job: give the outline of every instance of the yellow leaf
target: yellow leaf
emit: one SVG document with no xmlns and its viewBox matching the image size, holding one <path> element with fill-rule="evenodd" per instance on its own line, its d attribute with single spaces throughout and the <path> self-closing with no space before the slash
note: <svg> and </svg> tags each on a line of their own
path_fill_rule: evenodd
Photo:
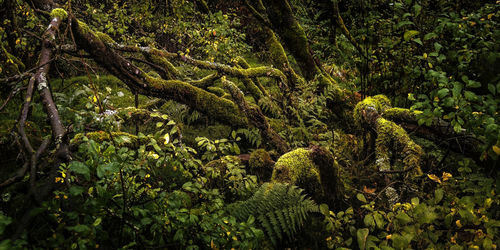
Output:
<svg viewBox="0 0 500 250">
<path fill-rule="evenodd" d="M 97 99 L 95 95 L 93 97 L 93 102 L 96 103 L 97 101 Z"/>
<path fill-rule="evenodd" d="M 448 179 L 452 177 L 452 174 L 444 172 L 443 171 L 442 179 L 443 181 L 447 181 Z"/>
<path fill-rule="evenodd" d="M 392 238 L 392 234 L 390 234 L 386 236 L 386 240 L 388 240 Z"/>
<path fill-rule="evenodd" d="M 500 147 L 496 145 L 494 145 L 493 147 L 492 145 L 492 150 L 498 155 L 500 155 Z"/>
<path fill-rule="evenodd" d="M 428 178 L 436 182 L 441 184 L 441 180 L 436 175 L 432 174 L 428 174 L 428 176 L 427 174 Z"/>
<path fill-rule="evenodd" d="M 231 233 L 229 230 L 227 233 L 228 237 Z"/>
<path fill-rule="evenodd" d="M 492 13 L 487 16 L 488 18 L 489 19 L 490 19 L 495 15 Z"/>
<path fill-rule="evenodd" d="M 462 227 L 461 221 L 459 220 L 457 220 L 456 223 L 457 227 L 460 228 Z"/>
<path fill-rule="evenodd" d="M 21 41 L 19 38 L 15 41 L 16 45 L 18 45 L 22 42 Z"/>
</svg>

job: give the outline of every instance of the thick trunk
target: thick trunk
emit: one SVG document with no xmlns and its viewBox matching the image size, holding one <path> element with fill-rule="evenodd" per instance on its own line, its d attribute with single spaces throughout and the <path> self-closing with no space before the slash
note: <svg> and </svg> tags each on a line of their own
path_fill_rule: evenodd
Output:
<svg viewBox="0 0 500 250">
<path fill-rule="evenodd" d="M 298 65 L 300 68 L 302 73 L 306 80 L 313 80 L 317 75 L 322 73 L 320 68 L 313 57 L 309 45 L 306 35 L 300 24 L 297 21 L 287 0 L 264 0 L 266 7 L 266 12 L 273 29 L 280 37 L 285 44 L 285 45 L 296 60 Z"/>
</svg>

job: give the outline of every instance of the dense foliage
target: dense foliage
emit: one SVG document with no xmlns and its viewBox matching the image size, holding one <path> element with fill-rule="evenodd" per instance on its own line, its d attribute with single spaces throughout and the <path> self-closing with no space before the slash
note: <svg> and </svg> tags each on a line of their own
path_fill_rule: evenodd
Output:
<svg viewBox="0 0 500 250">
<path fill-rule="evenodd" d="M 333 0 L 278 0 L 244 1 L 195 0 L 99 1 L 89 0 L 49 1 L 0 0 L 0 150 L 1 154 L 0 249 L 46 248 L 71 249 L 150 249 L 271 249 L 275 248 L 356 249 L 496 249 L 500 243 L 500 191 L 498 182 L 500 159 L 500 42 L 500 3 L 496 1 L 475 1 L 379 0 L 375 1 Z M 290 27 L 276 27 L 276 12 L 290 22 Z M 65 132 L 58 135 L 56 123 L 63 123 Z M 44 64 L 43 58 L 50 49 L 52 57 Z M 68 153 L 61 157 L 63 145 L 67 145 Z M 303 41 L 309 47 L 296 50 Z M 61 120 L 55 121 L 53 108 Z M 127 72 L 132 63 L 138 67 Z"/>
</svg>

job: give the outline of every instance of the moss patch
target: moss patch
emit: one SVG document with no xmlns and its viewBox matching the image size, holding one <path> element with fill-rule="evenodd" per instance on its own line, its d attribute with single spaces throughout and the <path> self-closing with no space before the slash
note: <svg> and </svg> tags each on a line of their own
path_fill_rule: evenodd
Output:
<svg viewBox="0 0 500 250">
<path fill-rule="evenodd" d="M 322 196 L 321 182 L 319 168 L 314 163 L 311 158 L 311 150 L 304 148 L 298 148 L 281 156 L 275 165 L 271 178 L 272 182 L 287 183 L 301 187 L 310 195 L 315 197 Z"/>
<path fill-rule="evenodd" d="M 67 18 L 68 16 L 67 12 L 64 9 L 60 8 L 56 8 L 52 10 L 50 14 L 51 18 L 57 18 L 62 21 L 63 20 Z"/>
<path fill-rule="evenodd" d="M 250 173 L 255 175 L 259 177 L 260 181 L 269 181 L 271 177 L 272 173 L 272 168 L 275 162 L 271 159 L 271 157 L 269 153 L 263 149 L 257 149 L 250 154 L 249 163 Z"/>
<path fill-rule="evenodd" d="M 413 142 L 405 130 L 393 122 L 380 117 L 377 119 L 376 126 L 377 136 L 375 148 L 376 154 L 376 164 L 380 171 L 387 171 L 392 169 L 390 164 L 392 155 L 391 152 L 397 152 L 401 155 L 403 159 L 402 161 L 405 169 L 412 170 L 409 172 L 416 176 L 422 175 L 422 171 L 420 167 L 420 160 L 423 152 L 420 146 Z"/>
</svg>

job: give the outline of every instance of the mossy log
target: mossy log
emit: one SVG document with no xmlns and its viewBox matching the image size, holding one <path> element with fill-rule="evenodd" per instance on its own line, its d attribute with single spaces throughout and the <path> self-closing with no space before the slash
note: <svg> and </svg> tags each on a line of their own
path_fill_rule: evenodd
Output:
<svg viewBox="0 0 500 250">
<path fill-rule="evenodd" d="M 247 122 L 246 118 L 241 115 L 236 104 L 226 99 L 222 98 L 190 84 L 179 80 L 165 80 L 149 76 L 141 69 L 137 67 L 107 46 L 95 34 L 86 24 L 74 18 L 73 20 L 75 37 L 78 47 L 85 50 L 91 55 L 93 59 L 122 81 L 135 92 L 145 95 L 174 100 L 187 105 L 220 121 L 236 126 L 245 126 Z"/>
<path fill-rule="evenodd" d="M 167 80 L 181 79 L 184 77 L 183 76 L 172 63 L 165 58 L 154 54 L 144 53 L 143 54 L 146 59 L 147 59 L 155 65 L 161 66 L 159 68 L 161 69 L 163 73 L 162 77 Z"/>
</svg>

